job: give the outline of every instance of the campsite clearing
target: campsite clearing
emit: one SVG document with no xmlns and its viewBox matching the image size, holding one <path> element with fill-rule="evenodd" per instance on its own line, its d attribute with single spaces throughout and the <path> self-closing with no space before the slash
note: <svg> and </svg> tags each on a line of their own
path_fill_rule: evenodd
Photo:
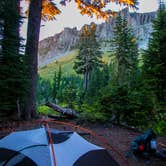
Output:
<svg viewBox="0 0 166 166">
<path fill-rule="evenodd" d="M 64 123 L 75 124 L 76 126 L 77 127 L 73 128 L 69 125 L 61 125 L 51 122 L 49 123 L 50 127 L 59 130 L 75 130 L 78 132 L 80 132 L 79 126 L 84 127 L 84 128 L 96 133 L 99 136 L 105 139 L 113 148 L 113 150 L 110 151 L 111 153 L 114 157 L 120 164 L 120 165 L 124 165 L 123 161 L 121 158 L 121 156 L 117 155 L 114 149 L 120 153 L 124 158 L 126 154 L 129 150 L 130 144 L 135 138 L 137 136 L 141 134 L 140 132 L 129 129 L 128 129 L 121 127 L 112 125 L 94 124 L 85 123 L 81 125 L 82 124 L 77 124 L 73 121 L 67 121 Z M 23 122 L 9 121 L 4 123 L 0 123 L 0 137 L 2 137 L 8 134 L 12 129 L 19 130 L 31 129 L 37 127 L 41 126 L 41 122 L 40 124 L 39 121 L 33 121 L 29 122 L 21 121 Z M 127 158 L 127 160 L 130 166 L 147 166 L 147 162 L 148 161 L 139 159 L 138 161 L 132 158 Z M 165 166 L 165 161 L 161 161 L 158 159 L 151 158 L 149 166 Z M 91 142 L 98 145 L 105 146 L 103 142 L 100 141 L 96 138 L 88 135 L 83 136 Z M 166 145 L 166 137 L 164 137 L 158 136 L 157 140 L 158 148 L 159 149 L 163 148 L 162 145 Z"/>
</svg>

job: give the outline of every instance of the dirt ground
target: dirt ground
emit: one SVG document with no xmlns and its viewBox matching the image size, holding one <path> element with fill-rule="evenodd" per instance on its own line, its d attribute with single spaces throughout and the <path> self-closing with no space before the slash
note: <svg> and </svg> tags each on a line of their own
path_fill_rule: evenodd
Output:
<svg viewBox="0 0 166 166">
<path fill-rule="evenodd" d="M 81 134 L 83 134 L 85 138 L 92 142 L 96 144 L 104 147 L 108 149 L 109 153 L 113 156 L 115 160 L 117 160 L 120 165 L 121 166 L 128 166 L 126 165 L 133 166 L 166 166 L 166 161 L 162 161 L 159 159 L 152 157 L 149 160 L 131 157 L 127 158 L 125 156 L 129 151 L 131 142 L 135 139 L 135 137 L 141 134 L 140 132 L 131 129 L 127 129 L 122 127 L 120 127 L 113 125 L 93 124 L 89 123 L 79 124 L 79 126 L 73 121 L 67 121 L 65 122 L 70 124 L 58 124 L 54 122 L 49 121 L 48 125 L 52 128 L 60 130 L 74 130 Z M 14 130 L 21 130 L 30 129 L 34 128 L 39 127 L 42 125 L 41 121 L 32 121 L 28 122 L 22 121 L 23 122 L 17 121 L 6 121 L 4 122 L 0 122 L 0 138 L 4 137 L 6 135 Z M 157 139 L 158 150 L 162 149 L 160 148 L 165 148 L 166 142 L 166 137 L 158 136 Z M 70 126 L 71 123 L 77 125 L 75 126 Z M 93 135 L 86 134 L 90 131 Z M 81 128 L 82 127 L 86 130 L 82 130 Z"/>
<path fill-rule="evenodd" d="M 104 137 L 109 142 L 111 146 L 115 149 L 122 155 L 124 159 L 126 159 L 129 165 L 132 166 L 148 166 L 146 165 L 153 166 L 166 166 L 166 161 L 162 161 L 153 157 L 150 158 L 150 160 L 140 159 L 130 156 L 132 157 L 127 158 L 125 157 L 126 155 L 130 150 L 130 145 L 133 140 L 139 135 L 141 134 L 140 132 L 129 129 L 121 128 L 123 127 L 113 126 L 109 127 L 101 125 L 92 125 L 91 124 L 90 129 L 94 131 L 98 134 Z M 158 150 L 165 147 L 163 147 L 159 144 L 166 145 L 166 137 L 160 137 L 162 136 L 158 137 L 157 138 Z M 119 155 L 118 155 L 113 152 L 113 156 L 118 160 L 121 166 L 125 165 L 124 164 L 124 161 L 121 159 L 119 159 Z"/>
</svg>

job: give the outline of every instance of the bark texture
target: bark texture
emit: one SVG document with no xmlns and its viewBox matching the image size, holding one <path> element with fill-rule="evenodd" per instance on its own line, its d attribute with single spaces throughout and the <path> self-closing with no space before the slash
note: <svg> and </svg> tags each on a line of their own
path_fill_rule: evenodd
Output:
<svg viewBox="0 0 166 166">
<path fill-rule="evenodd" d="M 29 80 L 29 89 L 27 93 L 25 111 L 24 118 L 26 119 L 30 119 L 35 117 L 36 115 L 36 108 L 35 104 L 36 100 L 37 82 L 37 76 L 38 62 L 37 64 L 38 58 L 38 52 L 39 36 L 40 32 L 41 16 L 42 4 L 42 0 L 31 0 L 29 11 L 28 28 L 27 35 L 26 52 L 28 68 Z"/>
<path fill-rule="evenodd" d="M 71 117 L 78 117 L 78 114 L 73 110 L 69 108 L 63 108 L 53 103 L 47 102 L 49 103 L 44 104 L 47 106 L 58 112 L 62 113 L 64 115 Z"/>
</svg>

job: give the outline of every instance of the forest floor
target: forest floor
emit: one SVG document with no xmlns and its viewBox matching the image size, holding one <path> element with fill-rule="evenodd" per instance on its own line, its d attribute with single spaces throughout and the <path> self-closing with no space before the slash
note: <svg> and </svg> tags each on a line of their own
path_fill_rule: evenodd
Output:
<svg viewBox="0 0 166 166">
<path fill-rule="evenodd" d="M 125 159 L 125 155 L 129 152 L 131 143 L 136 137 L 137 136 L 141 134 L 141 132 L 132 129 L 128 129 L 123 127 L 107 124 L 100 124 L 84 123 L 78 125 L 84 128 L 96 133 L 99 137 L 104 138 L 100 140 L 93 137 L 89 135 L 85 135 L 84 137 L 90 141 L 101 146 L 105 147 L 109 144 L 104 143 L 105 140 L 109 143 L 112 148 L 112 149 L 108 151 L 110 152 L 115 159 L 119 162 L 120 166 L 127 166 L 126 162 L 127 164 L 131 166 L 164 166 L 166 165 L 166 161 L 162 161 L 159 159 L 152 157 L 148 160 L 144 159 L 137 159 L 132 157 L 126 158 Z M 34 121 L 27 122 L 29 121 L 10 121 L 0 122 L 0 138 L 1 138 L 6 135 L 14 129 L 15 130 L 21 130 L 35 128 L 41 126 L 41 122 L 40 124 L 39 121 Z M 52 128 L 60 130 L 75 130 L 78 132 L 82 131 L 77 127 L 73 128 L 69 125 L 62 124 L 58 124 L 53 122 L 49 122 L 49 126 Z M 166 137 L 161 136 L 157 136 L 157 147 L 159 151 L 161 148 L 165 148 L 166 143 Z M 74 121 L 64 121 L 68 123 L 76 124 L 76 122 Z"/>
<path fill-rule="evenodd" d="M 113 125 L 109 127 L 108 126 L 91 124 L 88 128 L 95 132 L 99 135 L 103 136 L 109 143 L 111 146 L 123 156 L 123 159 L 126 159 L 130 166 L 166 166 L 166 161 L 162 161 L 159 159 L 152 157 L 149 160 L 145 159 L 131 157 L 127 158 L 125 158 L 126 154 L 130 151 L 130 145 L 133 140 L 138 136 L 142 134 L 141 132 L 133 130 L 134 129 L 128 129 L 126 128 Z M 158 136 L 157 139 L 158 150 L 162 149 L 166 144 L 166 137 Z M 113 155 L 120 164 L 120 165 L 124 166 L 123 161 L 121 158 L 118 157 L 121 157 L 113 152 Z"/>
</svg>

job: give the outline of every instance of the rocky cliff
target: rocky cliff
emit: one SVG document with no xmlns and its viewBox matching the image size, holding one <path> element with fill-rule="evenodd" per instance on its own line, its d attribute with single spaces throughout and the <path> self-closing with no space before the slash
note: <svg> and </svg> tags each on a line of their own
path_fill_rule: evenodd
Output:
<svg viewBox="0 0 166 166">
<path fill-rule="evenodd" d="M 59 57 L 63 56 L 73 49 L 76 45 L 79 39 L 80 31 L 79 31 L 75 28 L 64 28 L 64 30 L 60 33 L 56 34 L 52 37 L 47 38 L 43 40 L 39 43 L 39 66 L 43 66 L 49 63 L 54 60 L 58 59 Z M 129 13 L 128 9 L 123 9 L 120 13 L 122 16 L 127 18 L 128 22 L 129 25 L 132 26 L 134 33 L 136 36 L 138 40 L 138 44 L 140 48 L 145 48 L 148 42 L 148 40 L 152 31 L 152 22 L 155 18 L 156 16 L 156 12 L 146 13 Z M 113 37 L 114 33 L 113 34 L 113 29 L 115 25 L 115 18 L 111 17 L 109 20 L 104 23 L 97 25 L 96 33 L 97 37 L 101 44 L 103 49 L 107 50 L 108 46 L 106 41 L 111 39 Z"/>
<path fill-rule="evenodd" d="M 149 38 L 152 31 L 152 22 L 155 18 L 156 16 L 156 12 L 144 13 L 129 13 L 128 9 L 124 9 L 121 13 L 122 17 L 123 17 L 127 18 L 128 22 L 128 25 L 132 27 L 134 33 L 138 40 L 139 49 L 140 48 L 146 48 L 148 41 Z M 96 31 L 97 36 L 100 41 L 106 41 L 112 38 L 114 34 L 113 32 L 114 30 L 115 22 L 115 18 L 113 18 L 111 17 L 108 21 L 97 26 L 97 33 Z M 107 48 L 106 46 L 105 48 Z"/>
<path fill-rule="evenodd" d="M 73 49 L 79 38 L 79 36 L 80 32 L 75 28 L 71 29 L 69 28 L 65 28 L 63 29 L 65 30 L 60 33 L 56 34 L 52 37 L 47 38 L 43 40 L 39 43 L 39 66 L 43 66 L 60 57 L 63 56 Z"/>
</svg>

